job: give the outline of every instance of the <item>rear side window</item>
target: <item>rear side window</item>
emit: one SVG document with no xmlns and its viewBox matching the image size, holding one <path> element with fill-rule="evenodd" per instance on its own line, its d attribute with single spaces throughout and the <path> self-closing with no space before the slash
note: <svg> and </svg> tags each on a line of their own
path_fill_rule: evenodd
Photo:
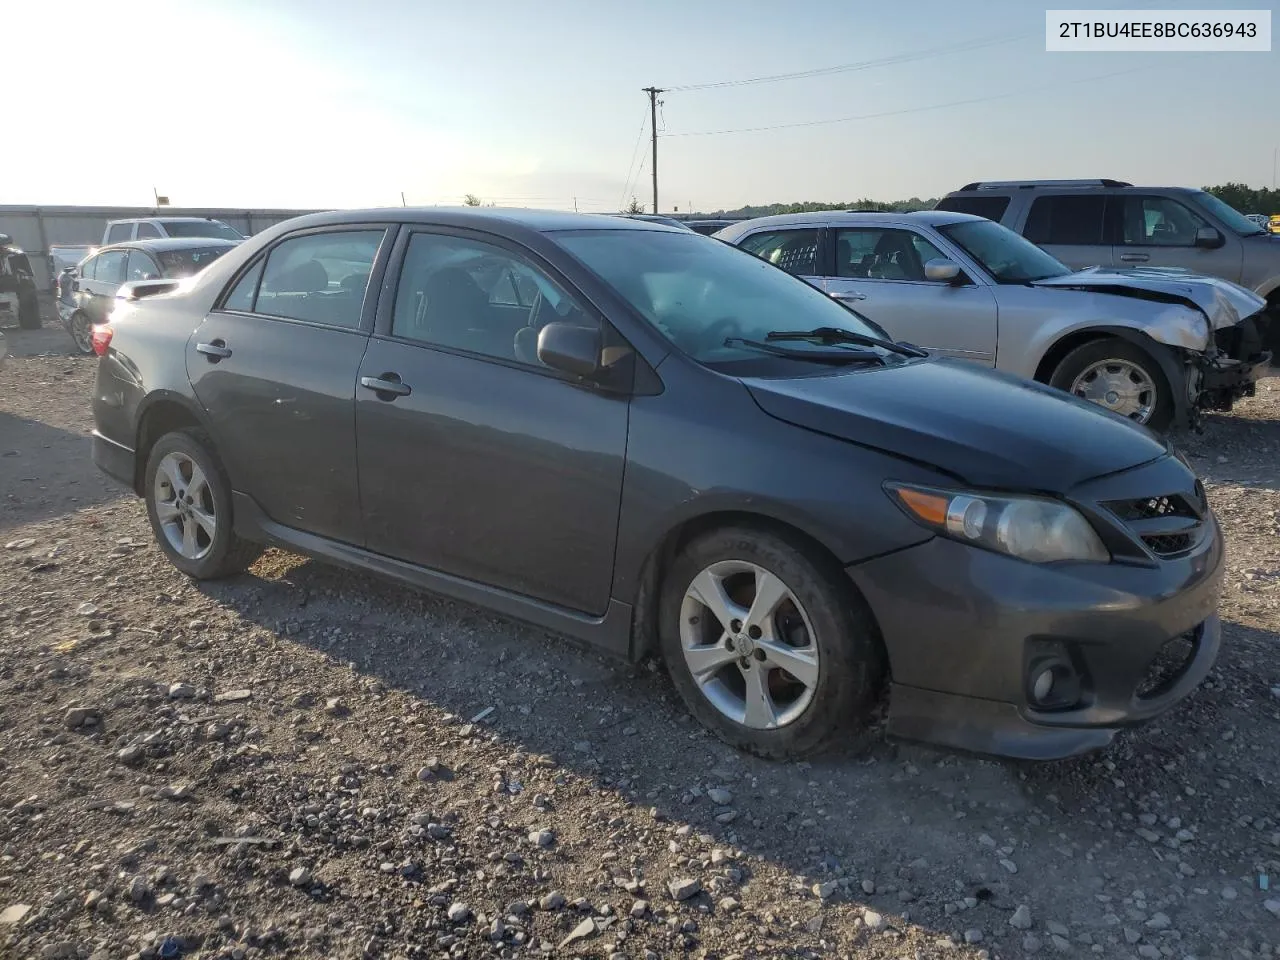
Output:
<svg viewBox="0 0 1280 960">
<path fill-rule="evenodd" d="M 795 275 L 808 276 L 817 275 L 817 251 L 819 240 L 819 229 L 795 229 L 791 230 L 768 231 L 750 236 L 740 244 L 741 248 Z"/>
<path fill-rule="evenodd" d="M 132 223 L 123 223 L 112 225 L 109 229 L 107 243 L 112 244 L 119 242 L 123 242 L 131 239 Z"/>
<path fill-rule="evenodd" d="M 95 280 L 106 283 L 121 284 L 125 282 L 126 266 L 128 251 L 124 250 L 102 252 L 98 257 Z"/>
<path fill-rule="evenodd" d="M 129 282 L 159 279 L 161 275 L 158 267 L 153 259 L 146 252 L 139 250 L 133 250 L 129 252 L 127 272 Z"/>
<path fill-rule="evenodd" d="M 982 217 L 999 222 L 1008 208 L 1010 201 L 1009 196 L 989 195 L 981 196 L 959 196 L 942 198 L 934 209 L 951 212 L 963 213 Z"/>
<path fill-rule="evenodd" d="M 137 239 L 161 238 L 161 232 L 153 225 L 149 223 L 143 222 L 138 224 Z"/>
<path fill-rule="evenodd" d="M 244 274 L 223 302 L 222 309 L 235 311 L 252 312 L 264 261 L 260 259 L 251 269 Z"/>
<path fill-rule="evenodd" d="M 372 230 L 328 232 L 301 236 L 283 241 L 268 253 L 253 312 L 340 327 L 355 328 L 359 326 L 366 288 L 385 230 Z"/>
<path fill-rule="evenodd" d="M 89 258 L 82 262 L 77 271 L 78 276 L 83 279 L 95 279 L 95 273 L 99 257 L 95 256 Z"/>
<path fill-rule="evenodd" d="M 1041 196 L 1033 201 L 1023 233 L 1025 238 L 1036 244 L 1059 245 L 1096 245 L 1104 243 L 1105 227 L 1105 214 L 1107 199 L 1105 195 L 1076 196 Z"/>
</svg>

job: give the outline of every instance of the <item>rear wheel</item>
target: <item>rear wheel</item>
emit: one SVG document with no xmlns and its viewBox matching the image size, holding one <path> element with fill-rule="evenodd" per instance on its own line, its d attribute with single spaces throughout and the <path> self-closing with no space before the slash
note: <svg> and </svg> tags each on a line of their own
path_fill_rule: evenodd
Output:
<svg viewBox="0 0 1280 960">
<path fill-rule="evenodd" d="M 91 329 L 92 325 L 87 315 L 78 311 L 69 319 L 68 330 L 77 349 L 83 354 L 92 355 L 94 351 L 91 338 Z"/>
<path fill-rule="evenodd" d="M 1067 354 L 1054 370 L 1050 380 L 1051 385 L 1157 431 L 1164 430 L 1172 420 L 1174 407 L 1171 391 L 1156 360 L 1139 346 L 1118 338 L 1108 337 L 1086 343 Z"/>
<path fill-rule="evenodd" d="M 880 639 L 869 611 L 837 567 L 808 546 L 766 531 L 734 526 L 710 533 L 691 542 L 676 558 L 664 581 L 659 614 L 660 642 L 674 685 L 694 717 L 730 745 L 768 758 L 785 759 L 815 754 L 842 736 L 856 736 L 874 705 L 883 668 Z"/>
<path fill-rule="evenodd" d="M 208 439 L 201 431 L 190 429 L 166 434 L 155 443 L 148 458 L 144 479 L 144 493 L 149 518 L 158 544 L 175 567 L 196 580 L 220 579 L 242 572 L 261 554 L 263 547 L 234 534 L 230 485 Z"/>
</svg>

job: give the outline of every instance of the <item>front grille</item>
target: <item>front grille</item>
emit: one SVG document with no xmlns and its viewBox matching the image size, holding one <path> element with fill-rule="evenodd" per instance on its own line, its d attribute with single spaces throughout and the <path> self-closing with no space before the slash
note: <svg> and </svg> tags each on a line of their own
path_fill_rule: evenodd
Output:
<svg viewBox="0 0 1280 960">
<path fill-rule="evenodd" d="M 1199 644 L 1199 630 L 1183 634 L 1168 641 L 1162 646 L 1150 663 L 1135 692 L 1139 699 L 1148 700 L 1155 699 L 1170 691 L 1185 674 L 1194 660 Z"/>
<path fill-rule="evenodd" d="M 1103 505 L 1131 529 L 1151 552 L 1162 559 L 1175 556 L 1193 548 L 1199 537 L 1207 504 L 1202 493 L 1202 487 L 1197 483 L 1195 499 L 1176 494 L 1107 502 Z"/>
</svg>

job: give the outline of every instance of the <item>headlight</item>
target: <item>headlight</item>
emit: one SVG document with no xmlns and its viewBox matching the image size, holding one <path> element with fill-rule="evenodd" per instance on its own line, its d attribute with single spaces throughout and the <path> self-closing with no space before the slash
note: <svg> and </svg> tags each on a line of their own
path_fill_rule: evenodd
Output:
<svg viewBox="0 0 1280 960">
<path fill-rule="evenodd" d="M 1075 509 L 1054 500 L 1032 497 L 1005 497 L 895 484 L 889 484 L 886 490 L 914 519 L 939 533 L 960 541 L 1035 563 L 1066 561 L 1109 562 L 1110 554 L 1088 521 Z"/>
</svg>

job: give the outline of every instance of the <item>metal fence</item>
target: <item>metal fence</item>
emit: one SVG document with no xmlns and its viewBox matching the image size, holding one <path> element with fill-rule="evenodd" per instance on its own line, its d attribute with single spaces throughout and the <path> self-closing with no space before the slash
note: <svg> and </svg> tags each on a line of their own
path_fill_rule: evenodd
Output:
<svg viewBox="0 0 1280 960">
<path fill-rule="evenodd" d="M 51 286 L 47 256 L 50 245 L 60 244 L 100 245 L 107 222 L 112 220 L 162 216 L 182 216 L 207 217 L 223 221 L 248 236 L 287 219 L 317 211 L 274 209 L 250 210 L 220 208 L 48 206 L 0 205 L 0 234 L 8 234 L 29 256 L 37 284 L 44 290 Z"/>
</svg>

